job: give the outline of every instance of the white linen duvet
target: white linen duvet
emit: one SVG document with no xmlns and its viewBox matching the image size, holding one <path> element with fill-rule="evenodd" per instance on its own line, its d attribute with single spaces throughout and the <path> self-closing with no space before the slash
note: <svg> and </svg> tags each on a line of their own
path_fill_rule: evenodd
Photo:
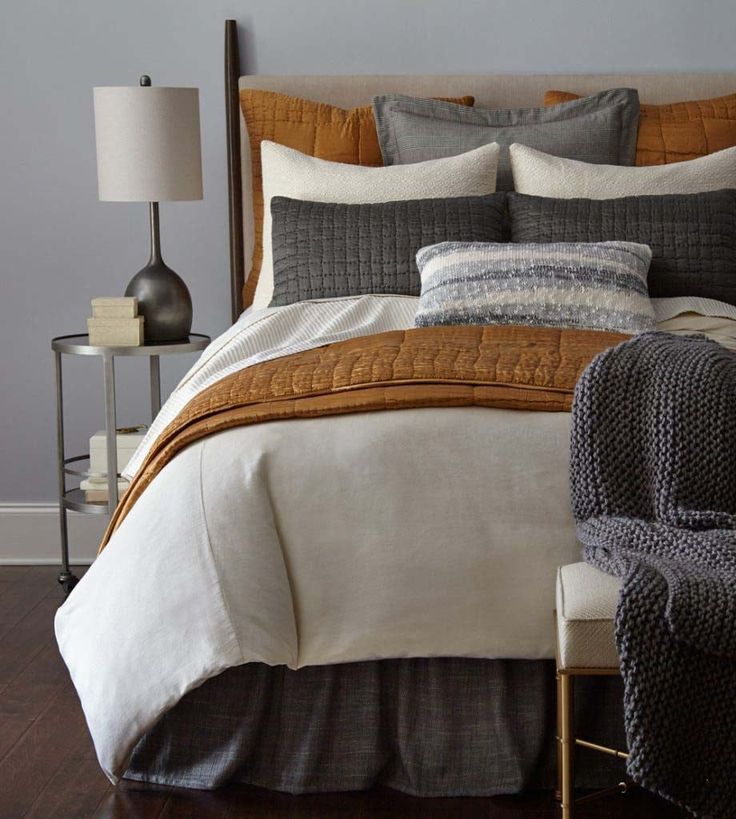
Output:
<svg viewBox="0 0 736 819">
<path fill-rule="evenodd" d="M 102 767 L 113 782 L 124 772 L 134 744 L 183 694 L 229 667 L 249 662 L 298 667 L 381 658 L 447 656 L 495 658 L 548 658 L 554 655 L 553 609 L 555 567 L 578 559 L 568 488 L 569 414 L 478 408 L 428 408 L 273 422 L 227 430 L 189 446 L 158 474 L 56 616 L 56 639 L 76 685 Z M 410 297 L 366 296 L 304 303 L 250 312 L 210 345 L 171 396 L 127 470 L 135 472 L 157 434 L 195 393 L 242 366 L 342 339 L 413 326 L 417 300 Z"/>
</svg>

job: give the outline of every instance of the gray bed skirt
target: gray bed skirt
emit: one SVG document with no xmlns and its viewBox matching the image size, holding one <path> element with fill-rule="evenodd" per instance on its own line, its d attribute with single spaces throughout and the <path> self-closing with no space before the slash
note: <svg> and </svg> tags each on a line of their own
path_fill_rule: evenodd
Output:
<svg viewBox="0 0 736 819">
<path fill-rule="evenodd" d="M 385 660 L 291 670 L 252 663 L 232 668 L 188 694 L 137 744 L 125 778 L 209 790 L 233 781 L 292 793 L 361 790 L 380 785 L 418 796 L 489 795 L 554 788 L 555 714 L 553 662 L 440 658 Z M 624 747 L 620 679 L 614 678 L 580 680 L 577 691 L 578 728 L 591 739 Z M 622 771 L 620 762 L 582 751 L 576 772 L 580 786 L 596 787 L 608 784 Z"/>
</svg>

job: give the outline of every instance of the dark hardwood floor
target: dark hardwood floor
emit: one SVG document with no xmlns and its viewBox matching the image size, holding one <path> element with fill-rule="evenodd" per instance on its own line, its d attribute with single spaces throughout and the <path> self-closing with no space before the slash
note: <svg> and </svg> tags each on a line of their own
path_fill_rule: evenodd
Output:
<svg viewBox="0 0 736 819">
<path fill-rule="evenodd" d="M 114 789 L 99 770 L 76 694 L 56 648 L 52 624 L 54 613 L 63 600 L 53 567 L 0 567 L 0 819 L 19 819 L 23 817 L 65 819 L 132 817 L 144 819 L 211 819 L 228 817 L 254 819 L 503 819 L 548 819 L 555 816 L 555 804 L 549 794 L 489 798 L 417 799 L 386 790 L 358 793 L 294 797 L 249 787 L 233 786 L 214 792 L 171 789 L 124 782 Z M 680 812 L 640 790 L 622 797 L 613 796 L 579 808 L 578 818 L 629 817 L 633 819 L 668 819 L 681 816 Z"/>
</svg>

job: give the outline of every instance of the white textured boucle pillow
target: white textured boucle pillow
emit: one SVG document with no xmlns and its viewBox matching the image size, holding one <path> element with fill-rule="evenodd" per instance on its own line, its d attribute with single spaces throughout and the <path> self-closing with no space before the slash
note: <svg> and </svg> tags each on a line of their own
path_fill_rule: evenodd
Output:
<svg viewBox="0 0 736 819">
<path fill-rule="evenodd" d="M 635 167 L 593 164 L 557 157 L 520 144 L 514 144 L 509 147 L 515 189 L 518 193 L 553 198 L 574 198 L 605 199 L 644 195 L 688 194 L 736 187 L 736 147 L 728 148 L 712 154 L 694 159 L 665 165 Z"/>
<path fill-rule="evenodd" d="M 406 165 L 383 167 L 367 167 L 328 161 L 305 155 L 298 151 L 269 141 L 262 141 L 261 146 L 264 210 L 263 243 L 263 260 L 253 303 L 255 309 L 269 306 L 273 291 L 273 267 L 270 202 L 274 195 L 309 201 L 352 204 L 482 195 L 495 192 L 497 170 L 500 148 L 495 142 L 460 155 Z"/>
</svg>

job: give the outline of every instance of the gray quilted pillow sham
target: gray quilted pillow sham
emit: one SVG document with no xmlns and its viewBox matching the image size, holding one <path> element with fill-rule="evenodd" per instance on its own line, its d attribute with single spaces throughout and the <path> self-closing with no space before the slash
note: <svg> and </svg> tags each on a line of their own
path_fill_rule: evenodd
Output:
<svg viewBox="0 0 736 819">
<path fill-rule="evenodd" d="M 542 198 L 513 193 L 508 194 L 512 241 L 517 242 L 596 242 L 614 240 L 645 243 L 650 246 L 653 254 L 648 280 L 650 296 L 655 297 L 698 296 L 736 304 L 736 190 L 728 190 L 682 195 L 644 196 L 599 200 Z"/>
<path fill-rule="evenodd" d="M 335 204 L 303 201 L 277 196 L 271 201 L 274 274 L 274 289 L 271 306 L 283 306 L 302 300 L 368 294 L 420 295 L 420 280 L 415 257 L 421 247 L 446 240 L 465 241 L 501 241 L 505 219 L 504 193 L 485 196 L 413 200 L 373 204 Z"/>
<path fill-rule="evenodd" d="M 438 100 L 430 100 L 398 95 L 379 96 L 373 99 L 374 114 L 384 165 L 401 165 L 460 154 L 495 141 L 502 146 L 497 178 L 497 190 L 513 190 L 513 181 L 507 145 L 518 143 L 558 156 L 598 164 L 633 165 L 635 160 L 639 109 L 638 93 L 632 89 L 615 89 L 550 107 L 519 109 L 492 109 L 470 108 Z"/>
<path fill-rule="evenodd" d="M 417 260 L 421 275 L 422 288 L 415 326 L 458 324 L 509 324 L 608 330 L 633 334 L 655 327 L 653 308 L 647 292 L 647 274 L 651 253 L 646 245 L 625 242 L 589 243 L 515 244 L 463 243 L 448 242 L 420 249 Z"/>
</svg>

